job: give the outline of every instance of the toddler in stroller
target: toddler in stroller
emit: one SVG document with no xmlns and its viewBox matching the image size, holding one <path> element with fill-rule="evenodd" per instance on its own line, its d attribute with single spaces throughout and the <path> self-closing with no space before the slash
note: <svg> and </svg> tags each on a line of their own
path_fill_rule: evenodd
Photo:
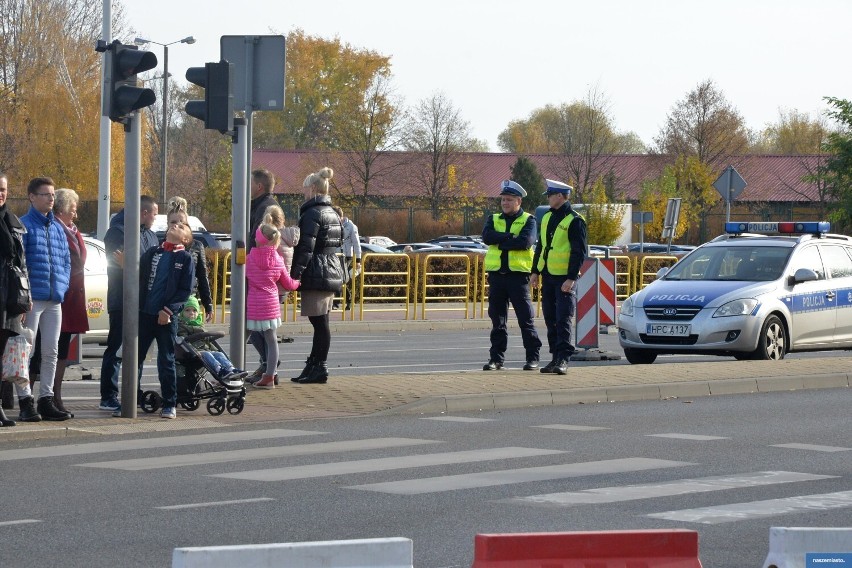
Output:
<svg viewBox="0 0 852 568">
<path fill-rule="evenodd" d="M 239 414 L 243 409 L 246 390 L 243 379 L 249 374 L 245 371 L 235 368 L 216 340 L 223 337 L 222 333 L 205 331 L 202 325 L 202 317 L 198 300 L 191 295 L 178 318 L 178 335 L 175 354 L 176 356 L 178 403 L 187 410 L 194 410 L 198 408 L 202 399 L 208 399 L 207 409 L 210 414 L 219 415 L 227 408 L 230 414 Z"/>
</svg>

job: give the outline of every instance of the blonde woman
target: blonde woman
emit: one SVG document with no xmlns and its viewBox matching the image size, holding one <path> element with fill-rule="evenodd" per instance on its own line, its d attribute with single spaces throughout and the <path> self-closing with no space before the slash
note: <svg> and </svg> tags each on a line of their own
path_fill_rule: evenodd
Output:
<svg viewBox="0 0 852 568">
<path fill-rule="evenodd" d="M 291 380 L 300 384 L 325 383 L 328 378 L 327 359 L 331 340 L 329 322 L 329 315 L 334 297 L 340 293 L 343 285 L 343 273 L 341 263 L 336 254 L 342 245 L 342 229 L 340 219 L 333 210 L 329 190 L 329 181 L 333 175 L 332 169 L 327 167 L 307 176 L 303 184 L 305 201 L 300 208 L 300 239 L 295 248 L 291 274 L 293 278 L 301 281 L 301 315 L 309 318 L 314 330 L 311 352 L 300 375 Z"/>
</svg>

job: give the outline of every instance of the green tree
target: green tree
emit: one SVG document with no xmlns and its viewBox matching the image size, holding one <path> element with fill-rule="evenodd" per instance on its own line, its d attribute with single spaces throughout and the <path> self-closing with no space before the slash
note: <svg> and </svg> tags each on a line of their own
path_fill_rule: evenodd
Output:
<svg viewBox="0 0 852 568">
<path fill-rule="evenodd" d="M 639 211 L 649 211 L 653 213 L 653 222 L 644 225 L 644 242 L 659 242 L 662 238 L 663 225 L 665 220 L 665 215 L 669 198 L 682 197 L 678 191 L 678 179 L 674 166 L 667 166 L 657 178 L 643 181 L 639 196 Z M 680 218 L 674 233 L 675 239 L 683 235 L 688 226 L 686 209 L 691 206 L 687 203 L 682 202 Z"/>
<path fill-rule="evenodd" d="M 672 169 L 676 180 L 676 194 L 668 197 L 682 197 L 680 217 L 686 227 L 698 224 L 703 214 L 719 201 L 720 197 L 713 184 L 718 175 L 714 174 L 713 170 L 696 156 L 679 156 Z M 699 235 L 703 243 L 705 235 Z"/>
<path fill-rule="evenodd" d="M 751 147 L 750 152 L 760 154 L 797 155 L 807 155 L 821 153 L 823 144 L 827 142 L 830 131 L 826 122 L 822 117 L 812 119 L 808 114 L 795 110 L 779 111 L 779 117 L 775 123 L 767 124 Z"/>
<path fill-rule="evenodd" d="M 524 156 L 519 156 L 514 165 L 510 167 L 511 176 L 510 179 L 520 184 L 527 192 L 527 197 L 522 200 L 522 206 L 528 211 L 533 212 L 536 206 L 546 203 L 546 198 L 543 194 L 546 188 L 544 183 L 543 178 L 534 162 Z"/>
<path fill-rule="evenodd" d="M 825 99 L 832 108 L 827 112 L 828 116 L 838 124 L 838 128 L 829 134 L 827 142 L 823 146 L 823 150 L 831 155 L 820 169 L 825 177 L 830 194 L 836 199 L 838 205 L 830 214 L 830 218 L 836 225 L 835 230 L 849 231 L 852 227 L 852 101 L 833 97 L 827 97 Z"/>
<path fill-rule="evenodd" d="M 588 239 L 589 243 L 605 245 L 613 245 L 622 232 L 621 221 L 625 213 L 626 205 L 612 204 L 607 197 L 605 185 L 602 178 L 598 178 L 587 194 L 589 197 L 584 214 L 587 225 Z"/>
</svg>

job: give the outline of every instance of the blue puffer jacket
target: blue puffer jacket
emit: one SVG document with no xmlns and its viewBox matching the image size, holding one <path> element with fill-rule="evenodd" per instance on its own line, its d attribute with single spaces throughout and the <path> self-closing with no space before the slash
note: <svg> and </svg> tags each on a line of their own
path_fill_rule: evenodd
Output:
<svg viewBox="0 0 852 568">
<path fill-rule="evenodd" d="M 30 206 L 29 212 L 20 218 L 27 231 L 23 238 L 32 296 L 33 300 L 62 302 L 69 286 L 71 269 L 69 248 L 64 230 L 51 211 L 46 216 Z"/>
</svg>

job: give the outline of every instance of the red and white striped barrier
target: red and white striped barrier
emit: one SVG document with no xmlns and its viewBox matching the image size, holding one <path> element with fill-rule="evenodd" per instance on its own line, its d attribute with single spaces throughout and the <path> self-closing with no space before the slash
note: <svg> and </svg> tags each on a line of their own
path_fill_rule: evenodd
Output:
<svg viewBox="0 0 852 568">
<path fill-rule="evenodd" d="M 584 261 L 576 285 L 577 302 L 576 317 L 576 347 L 581 348 L 596 348 L 600 345 L 598 340 L 600 311 L 598 307 L 599 303 L 599 270 L 600 264 L 599 260 L 589 258 Z"/>
<path fill-rule="evenodd" d="M 599 317 L 601 325 L 615 325 L 616 293 L 616 259 L 606 258 L 598 259 L 599 267 L 598 285 L 599 287 L 599 301 L 600 313 Z"/>
</svg>

